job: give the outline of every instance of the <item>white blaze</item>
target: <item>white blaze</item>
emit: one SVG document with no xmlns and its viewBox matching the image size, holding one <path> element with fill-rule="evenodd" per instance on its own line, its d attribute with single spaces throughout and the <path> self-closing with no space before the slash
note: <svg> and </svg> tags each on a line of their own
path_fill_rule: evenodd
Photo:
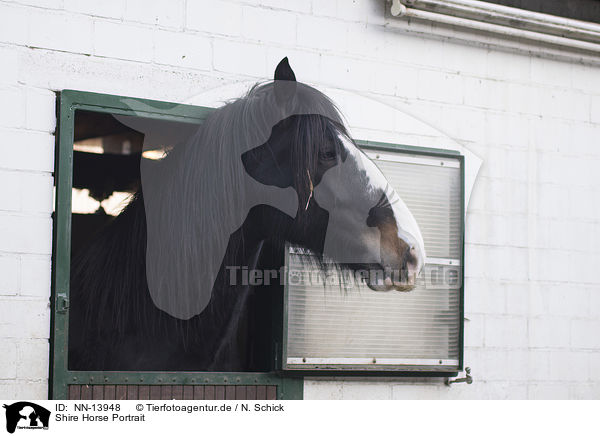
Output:
<svg viewBox="0 0 600 436">
<path fill-rule="evenodd" d="M 414 248 L 414 253 L 418 261 L 416 272 L 420 271 L 424 264 L 425 256 L 424 242 L 418 225 L 414 217 L 406 205 L 389 183 L 380 169 L 350 141 L 340 135 L 341 142 L 348 153 L 347 159 L 325 173 L 321 182 L 315 189 L 315 198 L 321 207 L 329 211 L 330 217 L 325 243 L 324 255 L 343 263 L 380 263 L 380 233 L 377 228 L 365 226 L 369 212 L 378 203 L 382 192 L 386 194 L 391 206 L 398 229 L 398 237 Z M 354 245 L 351 240 L 357 241 Z"/>
</svg>

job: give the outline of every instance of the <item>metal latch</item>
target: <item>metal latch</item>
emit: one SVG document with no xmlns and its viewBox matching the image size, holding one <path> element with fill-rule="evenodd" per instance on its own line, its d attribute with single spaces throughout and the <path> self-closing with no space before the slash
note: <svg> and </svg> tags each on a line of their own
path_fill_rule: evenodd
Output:
<svg viewBox="0 0 600 436">
<path fill-rule="evenodd" d="M 56 305 L 56 312 L 59 313 L 65 313 L 68 311 L 69 305 L 69 300 L 66 294 L 60 293 L 61 294 L 57 294 Z"/>
<path fill-rule="evenodd" d="M 461 383 L 466 382 L 467 384 L 471 384 L 473 383 L 473 379 L 471 375 L 471 368 L 466 366 L 465 370 L 465 374 L 466 376 L 462 378 L 457 378 L 453 380 L 451 380 L 448 378 L 446 378 L 445 383 L 448 387 L 449 386 L 454 383 Z"/>
</svg>

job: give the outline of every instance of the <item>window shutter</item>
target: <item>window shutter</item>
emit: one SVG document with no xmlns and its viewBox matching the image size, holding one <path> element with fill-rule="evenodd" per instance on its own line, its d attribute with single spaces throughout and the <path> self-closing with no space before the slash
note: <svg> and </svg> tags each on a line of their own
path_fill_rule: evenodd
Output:
<svg viewBox="0 0 600 436">
<path fill-rule="evenodd" d="M 387 151 L 366 153 L 374 160 L 412 212 L 421 229 L 427 254 L 427 261 L 416 288 L 410 292 L 374 292 L 362 283 L 346 282 L 347 289 L 341 283 L 337 272 L 325 280 L 319 280 L 319 272 L 308 266 L 307 257 L 311 254 L 296 247 L 289 247 L 287 258 L 288 270 L 286 292 L 287 301 L 284 369 L 346 369 L 452 371 L 458 369 L 460 356 L 462 265 L 462 183 L 461 162 L 458 157 L 442 157 Z"/>
</svg>

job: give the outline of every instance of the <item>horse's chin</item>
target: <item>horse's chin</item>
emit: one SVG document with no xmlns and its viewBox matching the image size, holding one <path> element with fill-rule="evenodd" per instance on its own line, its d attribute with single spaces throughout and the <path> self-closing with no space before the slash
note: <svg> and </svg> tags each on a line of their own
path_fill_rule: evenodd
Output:
<svg viewBox="0 0 600 436">
<path fill-rule="evenodd" d="M 415 287 L 415 285 L 393 285 L 389 286 L 381 284 L 376 284 L 367 282 L 367 286 L 372 290 L 378 292 L 388 292 L 393 290 L 400 292 L 408 292 L 412 291 Z"/>
</svg>

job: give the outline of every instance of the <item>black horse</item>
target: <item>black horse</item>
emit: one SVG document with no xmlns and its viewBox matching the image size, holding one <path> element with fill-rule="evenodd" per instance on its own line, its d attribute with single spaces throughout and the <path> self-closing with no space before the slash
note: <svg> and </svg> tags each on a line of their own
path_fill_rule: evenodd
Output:
<svg viewBox="0 0 600 436">
<path fill-rule="evenodd" d="M 194 137 L 170 151 L 163 160 L 142 162 L 142 187 L 122 213 L 73 259 L 71 269 L 71 299 L 69 337 L 69 368 L 73 370 L 144 370 L 233 371 L 270 370 L 272 302 L 281 298 L 279 277 L 269 286 L 251 286 L 235 275 L 244 270 L 281 271 L 286 243 L 308 248 L 327 263 L 354 271 L 367 268 L 377 273 L 366 277 L 367 285 L 375 291 L 411 290 L 424 261 L 423 239 L 413 217 L 379 170 L 352 141 L 335 106 L 325 95 L 310 87 L 297 82 L 286 58 L 277 66 L 274 82 L 256 86 L 245 96 L 217 110 L 202 124 Z"/>
</svg>

